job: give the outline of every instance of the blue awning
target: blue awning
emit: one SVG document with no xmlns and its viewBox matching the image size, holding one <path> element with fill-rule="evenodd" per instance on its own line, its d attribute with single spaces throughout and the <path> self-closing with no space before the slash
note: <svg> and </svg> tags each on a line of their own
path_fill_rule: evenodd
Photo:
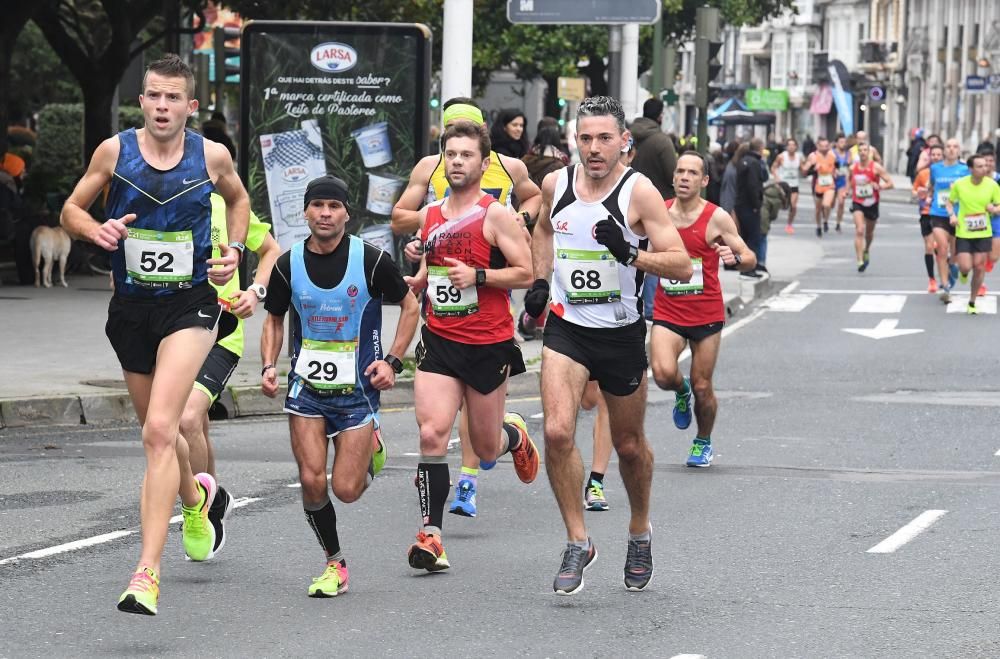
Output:
<svg viewBox="0 0 1000 659">
<path fill-rule="evenodd" d="M 730 97 L 717 107 L 709 110 L 707 116 L 709 123 L 720 117 L 724 113 L 731 110 L 748 111 L 747 107 L 744 102 L 739 99 L 734 97 Z"/>
</svg>

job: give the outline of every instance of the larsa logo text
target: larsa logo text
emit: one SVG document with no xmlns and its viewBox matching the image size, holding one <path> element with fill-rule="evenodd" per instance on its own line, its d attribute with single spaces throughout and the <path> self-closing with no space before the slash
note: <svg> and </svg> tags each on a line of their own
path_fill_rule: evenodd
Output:
<svg viewBox="0 0 1000 659">
<path fill-rule="evenodd" d="M 333 42 L 327 42 L 314 47 L 311 52 L 310 59 L 313 66 L 321 71 L 330 72 L 344 72 L 354 67 L 357 63 L 357 54 L 354 48 L 345 44 Z"/>
</svg>

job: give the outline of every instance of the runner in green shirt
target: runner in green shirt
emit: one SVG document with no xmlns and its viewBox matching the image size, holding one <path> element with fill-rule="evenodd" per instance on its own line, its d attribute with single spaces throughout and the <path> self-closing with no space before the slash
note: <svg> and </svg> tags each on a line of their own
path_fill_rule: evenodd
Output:
<svg viewBox="0 0 1000 659">
<path fill-rule="evenodd" d="M 951 225 L 956 229 L 956 259 L 963 282 L 968 277 L 969 271 L 973 272 L 967 314 L 978 314 L 975 303 L 985 276 L 986 261 L 992 249 L 992 230 L 990 216 L 1000 212 L 1000 187 L 989 175 L 989 165 L 984 155 L 973 155 L 969 161 L 971 174 L 955 181 L 952 185 L 946 205 Z M 954 205 L 958 201 L 960 211 L 955 215 Z"/>
<path fill-rule="evenodd" d="M 213 346 L 195 381 L 181 417 L 180 433 L 187 441 L 188 451 L 186 455 L 178 450 L 178 460 L 181 469 L 191 469 L 193 473 L 203 472 L 216 475 L 214 452 L 208 437 L 209 420 L 208 410 L 222 392 L 231 374 L 235 371 L 244 349 L 244 320 L 253 314 L 258 303 L 263 301 L 272 268 L 282 250 L 269 232 L 270 224 L 262 223 L 252 211 L 245 247 L 258 255 L 259 261 L 252 285 L 241 291 L 239 277 L 234 277 L 222 286 L 215 286 L 220 304 L 240 319 L 236 330 Z M 211 556 L 223 548 L 225 540 L 224 520 L 233 506 L 233 497 L 220 485 L 208 513 L 208 518 L 215 528 L 215 541 Z M 213 245 L 228 244 L 225 201 L 214 192 L 210 197 L 212 204 L 211 228 Z"/>
</svg>

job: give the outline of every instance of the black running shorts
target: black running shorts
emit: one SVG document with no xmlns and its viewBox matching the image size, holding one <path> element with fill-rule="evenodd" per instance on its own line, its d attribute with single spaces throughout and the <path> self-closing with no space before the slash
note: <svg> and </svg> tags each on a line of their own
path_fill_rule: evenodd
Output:
<svg viewBox="0 0 1000 659">
<path fill-rule="evenodd" d="M 194 388 L 203 392 L 209 397 L 210 401 L 214 403 L 223 391 L 228 380 L 237 367 L 240 359 L 236 354 L 216 343 L 212 348 L 195 380 Z"/>
<path fill-rule="evenodd" d="M 930 216 L 930 220 L 932 229 L 941 229 L 947 231 L 950 235 L 954 236 L 956 231 L 954 226 L 950 224 L 949 218 L 944 217 Z"/>
<path fill-rule="evenodd" d="M 236 317 L 224 312 L 218 303 L 215 289 L 208 284 L 192 289 L 179 291 L 173 294 L 146 298 L 129 298 L 116 295 L 111 298 L 105 331 L 123 369 L 130 372 L 148 374 L 153 372 L 160 342 L 167 336 L 175 332 L 192 327 L 202 327 L 209 331 L 219 326 L 219 338 L 224 338 L 236 328 Z"/>
<path fill-rule="evenodd" d="M 721 321 L 702 325 L 692 326 L 683 326 L 674 324 L 664 320 L 654 320 L 653 324 L 663 327 L 680 336 L 686 340 L 693 343 L 699 342 L 708 337 L 721 332 L 724 327 L 725 323 Z"/>
<path fill-rule="evenodd" d="M 865 220 L 872 221 L 877 221 L 879 218 L 879 206 L 877 202 L 870 206 L 864 206 L 855 202 L 852 202 L 851 212 L 861 212 Z"/>
<path fill-rule="evenodd" d="M 587 368 L 590 374 L 589 379 L 597 381 L 601 390 L 616 396 L 629 396 L 637 390 L 648 366 L 645 344 L 646 327 L 643 318 L 628 326 L 616 328 L 588 328 L 566 321 L 550 312 L 547 317 L 543 338 L 543 347 L 559 352 Z"/>
<path fill-rule="evenodd" d="M 971 239 L 958 237 L 956 240 L 956 253 L 990 253 L 992 248 L 993 237 L 988 237 Z"/>
<path fill-rule="evenodd" d="M 457 379 L 484 395 L 496 390 L 508 377 L 527 372 L 520 348 L 514 339 L 492 344 L 468 344 L 454 341 L 437 335 L 425 325 L 421 332 L 421 340 L 415 350 L 416 368 L 421 371 L 439 374 Z"/>
<path fill-rule="evenodd" d="M 920 215 L 920 228 L 922 237 L 926 237 L 932 233 L 932 228 L 931 219 L 929 215 Z"/>
</svg>

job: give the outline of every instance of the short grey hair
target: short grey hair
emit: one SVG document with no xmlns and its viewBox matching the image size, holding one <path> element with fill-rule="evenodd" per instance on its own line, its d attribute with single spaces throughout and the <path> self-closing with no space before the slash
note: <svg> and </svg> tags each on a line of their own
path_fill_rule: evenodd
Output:
<svg viewBox="0 0 1000 659">
<path fill-rule="evenodd" d="M 624 110 L 621 104 L 616 98 L 608 96 L 593 96 L 583 100 L 577 111 L 577 122 L 581 117 L 598 116 L 611 116 L 615 119 L 619 129 L 623 133 L 626 129 L 626 123 Z"/>
</svg>

